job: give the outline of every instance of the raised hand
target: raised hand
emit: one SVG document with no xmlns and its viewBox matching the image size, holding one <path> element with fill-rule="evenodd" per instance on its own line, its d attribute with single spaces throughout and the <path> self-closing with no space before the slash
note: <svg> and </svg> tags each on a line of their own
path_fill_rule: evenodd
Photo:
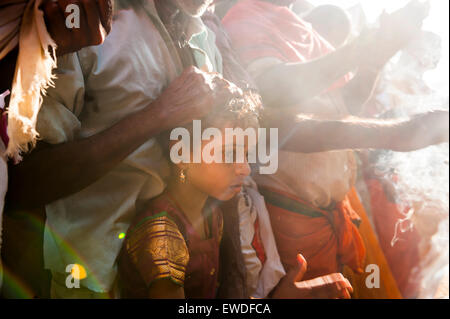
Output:
<svg viewBox="0 0 450 319">
<path fill-rule="evenodd" d="M 359 58 L 362 66 L 367 66 L 379 69 L 400 50 L 406 47 L 414 37 L 419 35 L 422 27 L 423 21 L 428 15 L 430 7 L 428 2 L 424 3 L 414 0 L 404 7 L 390 14 L 384 12 L 380 18 L 380 26 L 378 29 L 366 30 L 355 42 Z"/>
<path fill-rule="evenodd" d="M 423 3 L 416 0 L 413 0 L 404 7 L 396 11 L 389 15 L 385 13 L 380 17 L 380 25 L 379 36 L 390 41 L 392 45 L 396 45 L 403 48 L 413 37 L 418 35 L 418 33 L 422 27 L 423 21 L 429 14 L 430 6 L 428 2 Z"/>
<path fill-rule="evenodd" d="M 179 125 L 183 125 L 190 122 L 194 119 L 199 119 L 205 116 L 214 108 L 224 106 L 231 98 L 242 96 L 243 92 L 235 85 L 224 79 L 220 74 L 204 72 L 195 67 L 189 67 L 176 79 L 168 86 L 157 100 L 156 106 L 159 105 L 162 115 L 162 120 L 167 122 L 167 129 Z"/>
</svg>

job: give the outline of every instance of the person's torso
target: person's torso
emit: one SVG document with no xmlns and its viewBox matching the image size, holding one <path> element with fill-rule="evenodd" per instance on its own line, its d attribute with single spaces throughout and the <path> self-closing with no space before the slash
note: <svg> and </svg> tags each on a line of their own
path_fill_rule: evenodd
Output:
<svg viewBox="0 0 450 319">
<path fill-rule="evenodd" d="M 115 260 L 123 242 L 120 235 L 126 231 L 136 211 L 142 203 L 160 194 L 164 188 L 164 177 L 168 175 L 168 167 L 160 147 L 154 138 L 150 138 L 123 161 L 101 178 L 81 191 L 46 206 L 47 220 L 44 248 L 46 268 L 64 274 L 67 265 L 76 263 L 85 266 L 88 277 L 80 283 L 95 291 L 106 291 L 111 288 L 116 274 Z M 76 103 L 79 107 L 74 110 L 75 115 L 79 118 L 81 125 L 75 138 L 86 138 L 103 131 L 127 116 L 148 106 L 178 76 L 182 69 L 174 63 L 173 54 L 163 38 L 164 27 L 158 18 L 152 1 L 148 1 L 142 10 L 125 9 L 119 10 L 115 16 L 112 30 L 102 45 L 86 48 L 76 53 L 84 83 L 84 98 Z M 212 39 L 203 33 L 192 37 L 192 45 L 196 62 L 205 64 L 198 67 L 217 70 L 220 57 L 214 49 Z M 207 52 L 214 52 L 216 55 L 210 59 Z M 59 83 L 56 79 L 56 90 Z"/>
<path fill-rule="evenodd" d="M 299 197 L 317 207 L 325 208 L 335 202 L 343 200 L 345 196 L 354 184 L 356 179 L 357 167 L 353 152 L 349 150 L 314 153 L 307 154 L 280 150 L 278 156 L 278 169 L 276 173 L 269 175 L 258 175 L 254 177 L 258 185 L 275 188 Z M 313 99 L 299 108 L 299 112 L 310 114 L 327 119 L 340 119 L 347 115 L 342 99 L 339 95 L 330 92 L 319 96 Z"/>
<path fill-rule="evenodd" d="M 209 211 L 205 214 L 206 237 L 202 238 L 195 230 L 192 224 L 184 214 L 168 196 L 164 193 L 151 201 L 142 213 L 136 216 L 131 225 L 130 230 L 135 229 L 135 226 L 142 223 L 146 219 L 155 217 L 163 213 L 175 223 L 177 229 L 182 235 L 187 247 L 189 258 L 185 271 L 184 278 L 184 290 L 186 298 L 214 298 L 218 285 L 219 259 L 219 248 L 222 235 L 223 223 L 221 210 L 217 209 Z M 135 264 L 131 261 L 132 257 L 127 243 L 134 240 L 127 238 L 119 258 L 119 265 L 123 295 L 126 298 L 147 298 L 149 288 L 143 280 L 136 265 L 141 263 L 137 259 Z M 163 238 L 160 231 L 157 236 L 155 231 L 149 240 L 155 240 L 154 237 L 158 236 L 158 241 L 171 241 L 171 232 L 167 232 L 167 236 Z M 145 242 L 141 242 L 137 245 L 153 247 L 155 245 Z M 133 246 L 132 250 L 140 250 L 139 247 Z M 177 268 L 185 268 L 178 264 Z M 149 258 L 142 255 L 141 258 Z M 141 232 L 146 230 L 139 229 Z M 126 234 L 128 237 L 133 235 Z M 141 274 L 144 270 L 140 269 Z M 171 246 L 170 242 L 167 246 Z M 153 258 L 156 259 L 154 253 Z M 158 245 L 162 246 L 161 242 Z"/>
<path fill-rule="evenodd" d="M 332 46 L 312 29 L 311 25 L 300 19 L 285 7 L 280 7 L 264 1 L 254 0 L 246 0 L 232 8 L 224 19 L 224 24 L 242 60 L 246 63 L 248 71 L 256 78 L 264 73 L 268 69 L 279 63 L 289 63 L 306 62 L 324 55 L 335 50 Z M 356 167 L 352 152 L 348 151 L 338 151 L 308 154 L 284 151 L 280 150 L 278 154 L 278 169 L 275 174 L 267 175 L 255 175 L 254 178 L 258 185 L 276 188 L 297 196 L 318 207 L 328 207 L 332 202 L 342 200 L 355 181 Z M 348 75 L 334 84 L 331 89 L 299 106 L 298 113 L 312 114 L 316 117 L 326 119 L 341 119 L 348 114 L 342 98 L 336 88 L 341 87 L 348 79 Z M 247 23 L 252 27 L 242 31 L 238 31 Z M 274 82 L 274 90 L 276 90 L 276 82 Z"/>
</svg>

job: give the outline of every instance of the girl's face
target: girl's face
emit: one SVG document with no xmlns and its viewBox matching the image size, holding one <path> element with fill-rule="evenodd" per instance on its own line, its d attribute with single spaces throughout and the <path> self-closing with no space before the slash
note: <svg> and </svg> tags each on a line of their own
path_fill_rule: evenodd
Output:
<svg viewBox="0 0 450 319">
<path fill-rule="evenodd" d="M 251 172 L 247 159 L 249 144 L 247 138 L 243 144 L 237 144 L 236 140 L 227 148 L 225 144 L 225 137 L 224 130 L 222 130 L 222 140 L 216 139 L 202 142 L 202 155 L 206 145 L 217 145 L 217 148 L 209 148 L 211 156 L 215 156 L 215 150 L 219 151 L 222 159 L 221 163 L 214 162 L 210 163 L 205 162 L 203 156 L 201 163 L 179 164 L 180 168 L 185 168 L 186 183 L 196 188 L 200 191 L 210 196 L 219 200 L 226 201 L 232 198 L 241 191 L 245 179 Z M 244 156 L 243 161 L 236 161 L 236 153 L 241 151 Z M 234 159 L 232 163 L 226 163 L 225 159 L 227 155 Z M 255 147 L 255 145 L 250 145 L 250 147 Z"/>
</svg>

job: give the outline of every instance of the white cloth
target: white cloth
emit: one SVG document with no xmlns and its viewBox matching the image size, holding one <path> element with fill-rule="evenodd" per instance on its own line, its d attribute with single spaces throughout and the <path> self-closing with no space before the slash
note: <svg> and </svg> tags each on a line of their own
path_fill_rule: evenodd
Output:
<svg viewBox="0 0 450 319">
<path fill-rule="evenodd" d="M 144 108 L 160 95 L 164 88 L 177 77 L 182 70 L 174 62 L 167 46 L 159 31 L 165 29 L 156 13 L 153 1 L 146 1 L 143 8 L 123 9 L 116 12 L 111 32 L 102 45 L 83 49 L 77 53 L 64 56 L 59 59 L 55 87 L 49 90 L 38 118 L 38 131 L 45 142 L 56 144 L 94 135 L 110 127 L 128 115 Z M 44 239 L 44 253 L 45 267 L 56 273 L 65 274 L 66 265 L 78 263 L 86 269 L 87 278 L 80 281 L 82 286 L 101 293 L 111 290 L 117 272 L 115 262 L 123 241 L 119 235 L 126 232 L 138 205 L 160 194 L 165 187 L 163 179 L 168 172 L 168 166 L 155 139 L 151 138 L 107 174 L 94 183 L 77 193 L 52 203 L 46 206 L 47 222 Z M 221 62 L 219 53 L 215 47 L 215 38 L 198 19 L 196 23 L 199 34 L 194 34 L 190 43 L 197 48 L 195 58 L 199 67 L 213 67 L 213 71 L 221 72 L 221 66 L 215 64 Z M 205 52 L 215 52 L 215 57 L 211 60 Z"/>
<path fill-rule="evenodd" d="M 6 194 L 8 181 L 7 160 L 5 154 L 5 146 L 2 140 L 0 138 L 0 252 L 1 254 L 2 240 L 2 219 L 4 203 L 4 199 Z M 2 285 L 3 273 L 1 258 L 0 256 L 0 289 Z"/>
<path fill-rule="evenodd" d="M 264 199 L 259 193 L 254 182 L 249 177 L 243 191 L 239 195 L 238 207 L 241 248 L 246 268 L 246 284 L 249 295 L 254 298 L 265 298 L 286 274 L 280 259 L 277 249 L 272 229 L 268 212 L 265 205 Z M 261 241 L 264 250 L 265 258 L 264 265 L 258 257 L 254 244 L 255 236 L 258 236 Z M 256 227 L 257 220 L 259 227 Z M 255 233 L 259 230 L 259 234 Z"/>
<path fill-rule="evenodd" d="M 56 64 L 56 44 L 51 38 L 46 28 L 43 11 L 39 8 L 43 0 L 27 0 L 25 8 L 23 0 L 6 0 L 5 6 L 0 9 L 0 60 L 19 44 L 19 49 L 8 112 L 8 130 L 9 142 L 7 150 L 7 154 L 19 160 L 21 151 L 27 151 L 30 145 L 34 145 L 37 137 L 36 126 L 37 117 L 42 101 L 41 94 L 45 92 L 48 87 L 52 85 L 53 76 L 52 71 Z"/>
</svg>

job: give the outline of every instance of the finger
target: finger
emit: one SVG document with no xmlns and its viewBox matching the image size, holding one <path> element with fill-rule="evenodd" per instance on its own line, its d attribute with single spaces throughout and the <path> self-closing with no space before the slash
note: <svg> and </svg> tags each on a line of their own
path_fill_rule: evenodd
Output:
<svg viewBox="0 0 450 319">
<path fill-rule="evenodd" d="M 342 292 L 342 291 L 336 283 L 331 283 L 333 284 L 326 284 L 326 285 L 322 287 L 322 289 L 324 293 L 324 298 L 329 299 L 336 299 L 334 298 L 342 299 L 344 295 Z"/>
<path fill-rule="evenodd" d="M 293 283 L 299 288 L 305 288 L 305 285 L 310 284 L 312 280 L 308 281 L 301 281 L 302 277 L 303 277 L 305 272 L 306 272 L 307 266 L 306 259 L 305 261 L 304 257 L 299 254 L 299 255 L 296 256 L 297 260 L 297 264 L 289 269 L 285 277 L 286 281 Z M 300 258 L 297 256 L 301 256 Z"/>
<path fill-rule="evenodd" d="M 213 90 L 215 105 L 219 107 L 224 106 L 231 102 L 234 99 L 238 99 L 242 98 L 243 94 L 242 90 L 238 89 L 226 88 L 225 89 L 219 90 Z"/>
<path fill-rule="evenodd" d="M 341 292 L 341 298 L 344 299 L 351 299 L 351 295 L 347 289 L 343 289 L 339 292 Z"/>
<path fill-rule="evenodd" d="M 345 278 L 344 283 L 344 288 L 349 291 L 351 292 L 349 293 L 353 293 L 353 291 L 354 291 L 352 286 L 348 279 Z"/>
<path fill-rule="evenodd" d="M 239 98 L 243 96 L 244 94 L 243 90 L 235 85 L 233 85 L 227 89 L 231 92 L 231 95 L 235 98 Z"/>
<path fill-rule="evenodd" d="M 113 8 L 113 1 L 111 0 L 97 0 L 96 3 L 98 7 L 100 15 L 101 23 L 105 30 L 107 34 L 111 31 L 112 26 Z"/>
<path fill-rule="evenodd" d="M 353 293 L 353 288 L 348 279 L 344 277 L 341 273 L 335 273 L 337 274 L 332 274 L 332 280 L 336 282 L 336 284 L 338 284 L 340 290 L 344 295 L 345 296 L 350 295 L 350 293 Z"/>
<path fill-rule="evenodd" d="M 220 92 L 226 89 L 229 85 L 224 79 L 219 77 L 212 74 L 207 74 L 206 76 L 210 83 L 212 88 L 215 92 Z"/>
<path fill-rule="evenodd" d="M 342 275 L 343 279 L 342 281 L 339 281 L 340 289 L 342 296 L 345 299 L 351 299 L 351 293 L 353 293 L 353 289 L 349 281 Z"/>
<path fill-rule="evenodd" d="M 195 73 L 200 74 L 205 73 L 205 72 L 194 66 L 190 66 L 186 68 L 185 68 L 184 72 L 187 73 Z"/>
<path fill-rule="evenodd" d="M 294 282 L 300 282 L 304 276 L 307 270 L 307 262 L 303 255 L 301 254 L 299 254 L 296 256 L 299 267 L 296 275 L 293 279 Z"/>
<path fill-rule="evenodd" d="M 338 281 L 334 282 L 334 283 L 339 291 L 339 292 L 342 296 L 346 290 L 346 286 L 343 281 Z"/>
</svg>

